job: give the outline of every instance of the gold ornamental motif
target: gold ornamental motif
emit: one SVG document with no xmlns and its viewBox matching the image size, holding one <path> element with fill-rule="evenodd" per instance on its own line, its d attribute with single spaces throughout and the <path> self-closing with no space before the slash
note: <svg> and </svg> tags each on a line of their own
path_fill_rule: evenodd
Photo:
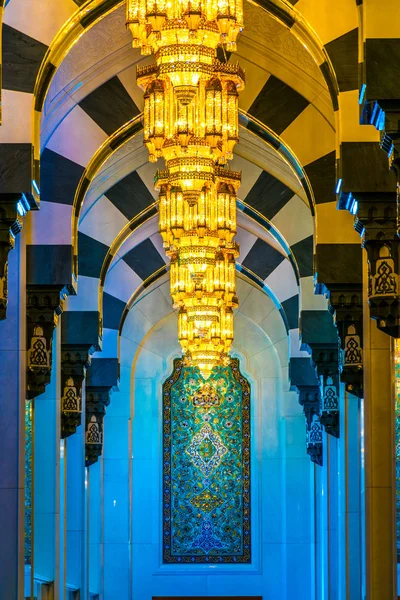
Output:
<svg viewBox="0 0 400 600">
<path fill-rule="evenodd" d="M 218 407 L 221 403 L 220 397 L 214 389 L 207 382 L 204 386 L 193 395 L 192 400 L 193 406 L 197 408 L 202 408 L 207 410 L 213 407 Z"/>
<path fill-rule="evenodd" d="M 205 489 L 199 494 L 191 498 L 190 503 L 196 508 L 204 512 L 208 513 L 220 507 L 224 502 L 224 500 L 215 494 L 213 494 L 209 489 Z"/>
</svg>

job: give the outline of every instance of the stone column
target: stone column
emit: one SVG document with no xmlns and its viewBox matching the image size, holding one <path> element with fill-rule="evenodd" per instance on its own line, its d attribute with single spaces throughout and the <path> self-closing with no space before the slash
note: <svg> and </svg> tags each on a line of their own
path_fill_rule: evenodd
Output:
<svg viewBox="0 0 400 600">
<path fill-rule="evenodd" d="M 327 487 L 326 491 L 328 516 L 327 521 L 327 533 L 328 555 L 329 566 L 328 571 L 328 596 L 329 600 L 336 600 L 338 597 L 338 589 L 339 585 L 338 578 L 338 556 L 339 542 L 338 519 L 338 439 L 330 435 L 326 435 L 324 439 L 324 458 L 327 474 Z"/>
<path fill-rule="evenodd" d="M 77 432 L 64 440 L 67 459 L 66 486 L 66 538 L 65 542 L 66 552 L 66 580 L 68 588 L 80 591 L 81 597 L 85 597 L 83 592 L 85 575 L 84 552 L 84 547 L 86 540 L 85 505 L 85 454 L 84 431 L 82 427 L 78 427 Z"/>
<path fill-rule="evenodd" d="M 86 582 L 88 576 L 86 562 L 86 548 L 88 540 L 88 531 L 86 513 L 87 492 L 90 482 L 85 485 L 86 476 L 85 469 L 85 420 L 82 424 L 82 414 L 85 415 L 85 382 L 86 374 L 91 362 L 91 354 L 100 347 L 99 332 L 99 316 L 97 312 L 68 311 L 63 314 L 62 323 L 62 348 L 61 371 L 62 388 L 61 407 L 61 435 L 65 440 L 65 449 L 67 457 L 66 512 L 66 573 L 67 589 L 78 591 L 85 598 Z"/>
<path fill-rule="evenodd" d="M 331 313 L 327 311 L 303 311 L 301 315 L 301 331 L 303 344 L 310 351 L 320 384 L 321 404 L 319 416 L 324 429 L 322 437 L 323 453 L 322 461 L 323 465 L 322 474 L 318 474 L 317 503 L 318 516 L 317 521 L 318 548 L 320 552 L 317 562 L 322 574 L 320 584 L 322 591 L 322 599 L 336 600 L 337 596 L 338 574 L 338 481 L 337 450 L 339 434 L 340 355 L 340 349 L 338 331 L 333 321 Z"/>
<path fill-rule="evenodd" d="M 26 348 L 25 323 L 26 300 L 25 289 L 26 282 L 25 273 L 25 253 L 24 236 L 22 235 L 16 239 L 15 248 L 9 257 L 8 281 L 9 291 L 8 318 L 0 323 L 0 497 L 0 595 L 5 599 L 20 600 L 24 599 L 24 427 Z"/>
<path fill-rule="evenodd" d="M 284 473 L 284 489 L 282 493 L 285 513 L 284 537 L 286 546 L 285 554 L 286 576 L 286 594 L 281 598 L 295 598 L 299 600 L 308 600 L 312 597 L 315 574 L 315 543 L 314 520 L 314 483 L 315 471 L 321 468 L 315 464 L 319 449 L 319 442 L 313 443 L 311 452 L 311 446 L 305 443 L 307 425 L 299 406 L 296 411 L 297 399 L 296 394 L 292 392 L 284 392 L 282 400 L 282 416 L 284 427 L 283 431 L 285 438 Z"/>
<path fill-rule="evenodd" d="M 60 490 L 65 486 L 64 471 L 60 466 L 65 464 L 60 455 L 60 329 L 56 328 L 53 333 L 52 341 L 52 369 L 49 375 L 49 383 L 46 387 L 44 392 L 34 399 L 34 503 L 34 555 L 35 577 L 44 582 L 52 582 L 55 600 L 63 599 L 64 583 L 63 571 L 64 551 L 62 542 L 64 534 L 64 527 L 62 510 L 60 514 L 60 502 L 62 508 L 63 504 Z"/>
<path fill-rule="evenodd" d="M 103 598 L 104 590 L 104 503 L 100 499 L 104 498 L 104 464 L 103 457 L 100 457 L 98 461 L 91 466 L 87 471 L 88 483 L 87 482 L 88 498 L 88 523 L 89 537 L 88 551 L 89 561 L 88 586 L 91 593 L 98 594 L 100 598 Z"/>
<path fill-rule="evenodd" d="M 56 600 L 63 600 L 65 595 L 65 507 L 66 461 L 64 444 L 60 444 L 61 353 L 61 332 L 58 327 L 65 294 L 61 285 L 48 283 L 44 285 L 31 283 L 33 276 L 32 265 L 28 262 L 27 309 L 26 317 L 27 328 L 27 364 L 26 397 L 33 400 L 34 414 L 34 472 L 33 483 L 34 511 L 33 528 L 35 577 L 45 585 L 51 586 Z"/>
<path fill-rule="evenodd" d="M 362 560 L 361 537 L 361 453 L 360 428 L 361 424 L 360 415 L 360 399 L 345 390 L 340 397 L 340 421 L 341 437 L 339 443 L 339 462 L 338 466 L 339 480 L 339 600 L 357 600 L 362 598 L 361 575 Z"/>
<path fill-rule="evenodd" d="M 365 505 L 365 542 L 366 552 L 365 579 L 365 593 L 367 600 L 388 599 L 397 598 L 396 579 L 395 478 L 394 429 L 395 409 L 394 382 L 390 336 L 396 337 L 400 336 L 400 246 L 398 234 L 398 200 L 396 191 L 397 179 L 394 171 L 389 171 L 388 157 L 384 150 L 393 158 L 395 146 L 384 132 L 381 146 L 377 143 L 362 143 L 342 144 L 341 149 L 340 167 L 343 184 L 339 202 L 339 208 L 350 210 L 355 216 L 355 228 L 359 232 L 364 249 L 363 267 L 364 407 L 364 429 L 361 433 L 365 449 L 365 485 L 361 488 Z M 367 117 L 372 107 L 371 117 L 378 114 L 381 124 L 385 125 L 385 116 L 379 104 L 370 102 L 370 97 L 361 110 L 365 122 L 375 123 Z M 391 129 L 394 122 L 398 126 L 398 119 L 388 121 Z M 378 60 L 386 60 L 386 56 L 382 54 Z M 377 64 L 374 58 L 374 73 L 379 73 L 375 69 Z M 371 87 L 368 83 L 367 94 L 371 93 Z M 387 78 L 391 86 L 395 79 Z M 380 86 L 385 80 L 379 77 Z"/>
<path fill-rule="evenodd" d="M 338 518 L 330 526 L 328 533 L 330 557 L 339 557 L 333 572 L 329 576 L 329 596 L 346 600 L 361 598 L 361 581 L 360 492 L 360 470 L 359 417 L 358 400 L 363 394 L 363 320 L 362 275 L 362 250 L 359 244 L 344 244 L 338 245 L 318 244 L 315 261 L 318 278 L 317 290 L 328 298 L 331 311 L 334 315 L 341 346 L 341 369 L 339 391 L 339 430 L 341 434 L 338 444 L 333 443 L 332 439 L 328 438 L 327 459 L 329 456 L 329 483 L 327 492 L 329 496 L 329 508 L 331 515 Z"/>
<path fill-rule="evenodd" d="M 395 469 L 395 442 L 394 438 L 395 424 L 395 400 L 392 346 L 391 338 L 377 327 L 377 321 L 370 319 L 368 301 L 369 280 L 367 265 L 365 260 L 364 271 L 364 406 L 365 478 L 366 556 L 366 584 L 367 600 L 397 600 L 395 496 L 396 492 Z"/>
<path fill-rule="evenodd" d="M 326 467 L 319 469 L 315 469 L 315 487 L 314 485 L 315 507 L 315 546 L 316 550 L 315 555 L 315 600 L 325 600 L 329 597 L 328 593 L 329 587 L 329 574 L 328 533 L 328 504 L 327 500 L 328 480 L 328 473 Z M 326 449 L 324 449 L 325 456 L 321 459 L 326 461 Z M 324 433 L 323 438 L 328 436 Z"/>
<path fill-rule="evenodd" d="M 110 573 L 115 573 L 118 568 L 120 573 L 119 582 L 124 572 L 123 566 L 115 559 L 118 555 L 118 548 L 113 544 L 110 556 L 106 557 L 105 542 L 106 529 L 112 537 L 118 527 L 119 519 L 114 523 L 110 517 L 118 515 L 121 508 L 119 502 L 119 489 L 121 485 L 118 460 L 104 460 L 105 448 L 104 442 L 108 431 L 108 417 L 105 418 L 106 408 L 109 404 L 111 391 L 117 389 L 119 378 L 119 369 L 117 359 L 108 359 L 94 358 L 88 373 L 86 385 L 86 463 L 88 474 L 88 518 L 89 526 L 88 567 L 90 592 L 100 591 L 106 600 L 109 594 L 105 588 L 104 573 L 104 567 L 107 566 Z M 118 451 L 118 447 L 121 439 L 125 440 L 125 432 L 119 428 L 117 433 L 112 427 L 113 437 L 114 451 Z M 125 485 L 128 490 L 128 472 L 125 472 Z M 110 597 L 115 594 L 115 584 L 110 593 Z M 129 583 L 122 577 L 124 584 Z"/>
</svg>

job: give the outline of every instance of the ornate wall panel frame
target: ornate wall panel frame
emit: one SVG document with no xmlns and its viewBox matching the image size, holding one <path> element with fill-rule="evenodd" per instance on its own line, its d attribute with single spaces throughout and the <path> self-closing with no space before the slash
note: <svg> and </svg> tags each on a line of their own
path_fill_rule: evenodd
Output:
<svg viewBox="0 0 400 600">
<path fill-rule="evenodd" d="M 204 380 L 197 369 L 186 367 L 181 359 L 175 359 L 173 373 L 168 377 L 163 387 L 163 562 L 169 564 L 251 563 L 251 485 L 250 448 L 251 444 L 250 395 L 250 385 L 240 372 L 239 359 L 231 359 L 230 366 L 215 368 L 208 380 Z"/>
</svg>

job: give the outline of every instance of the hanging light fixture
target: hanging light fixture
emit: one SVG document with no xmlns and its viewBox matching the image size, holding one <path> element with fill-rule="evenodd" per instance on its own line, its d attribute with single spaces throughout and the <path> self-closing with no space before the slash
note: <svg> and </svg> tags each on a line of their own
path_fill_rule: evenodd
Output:
<svg viewBox="0 0 400 600">
<path fill-rule="evenodd" d="M 233 338 L 233 309 L 238 307 L 235 277 L 235 261 L 240 251 L 234 239 L 236 232 L 236 195 L 242 175 L 223 167 L 233 156 L 234 147 L 238 140 L 238 92 L 244 88 L 244 73 L 238 64 L 222 63 L 216 57 L 217 46 L 222 46 L 229 51 L 235 51 L 237 37 L 243 26 L 243 0 L 127 0 L 127 24 L 133 36 L 133 48 L 140 48 L 143 55 L 155 54 L 155 64 L 137 68 L 137 82 L 144 92 L 144 140 L 151 162 L 164 158 L 166 169 L 157 171 L 154 184 L 159 193 L 159 230 L 171 262 L 170 287 L 174 308 L 178 309 L 178 335 L 187 363 L 198 367 L 206 379 L 216 365 L 227 364 Z"/>
</svg>

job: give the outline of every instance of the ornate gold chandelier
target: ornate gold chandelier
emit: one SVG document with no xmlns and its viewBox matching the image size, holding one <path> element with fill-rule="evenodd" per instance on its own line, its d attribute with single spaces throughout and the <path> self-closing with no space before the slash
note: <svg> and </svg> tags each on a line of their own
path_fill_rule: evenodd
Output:
<svg viewBox="0 0 400 600">
<path fill-rule="evenodd" d="M 206 379 L 215 365 L 226 364 L 233 339 L 233 309 L 238 306 L 235 281 L 235 261 L 240 251 L 234 239 L 236 232 L 236 194 L 242 175 L 223 166 L 233 157 L 233 149 L 238 140 L 238 93 L 244 86 L 244 73 L 238 64 L 223 63 L 216 58 L 217 47 L 222 46 L 229 51 L 235 50 L 237 37 L 243 26 L 242 0 L 127 0 L 127 23 L 132 33 L 134 48 L 140 48 L 143 55 L 155 54 L 156 63 L 137 69 L 137 83 L 144 91 L 144 142 L 149 152 L 149 160 L 154 162 L 163 157 L 166 169 L 156 172 L 155 185 L 159 192 L 159 228 L 166 252 L 171 261 L 170 286 L 174 307 L 179 309 L 178 337 L 188 363 L 198 367 Z"/>
</svg>

